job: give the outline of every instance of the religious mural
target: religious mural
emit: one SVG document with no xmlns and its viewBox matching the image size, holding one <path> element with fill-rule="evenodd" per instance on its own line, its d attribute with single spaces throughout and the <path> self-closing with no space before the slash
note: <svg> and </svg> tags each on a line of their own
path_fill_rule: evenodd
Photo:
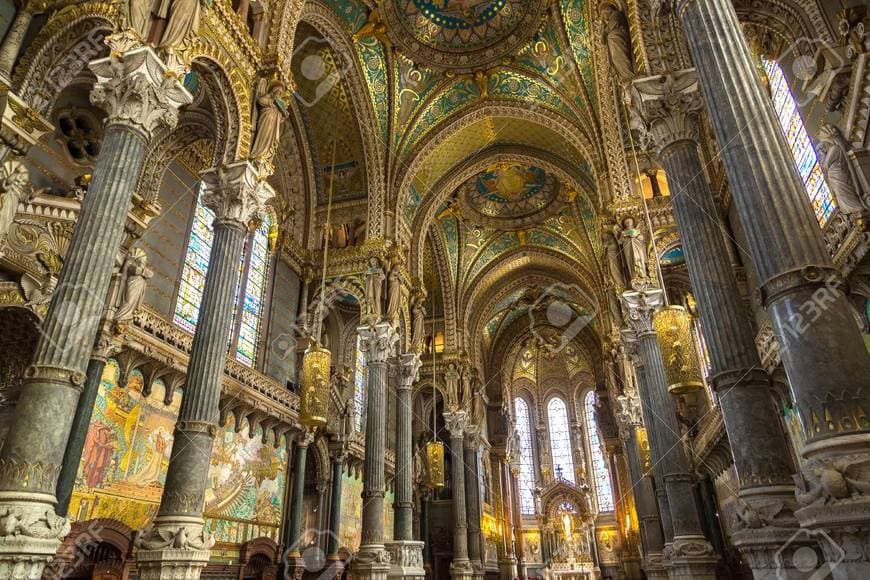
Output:
<svg viewBox="0 0 870 580">
<path fill-rule="evenodd" d="M 363 499 L 362 501 L 363 480 L 345 471 L 342 475 L 341 515 L 339 529 L 339 546 L 350 551 L 355 551 L 359 548 L 361 541 L 361 528 L 360 523 L 362 515 Z M 384 527 L 385 539 L 390 540 L 393 536 L 393 525 L 394 521 L 393 512 L 394 493 L 388 490 L 385 495 L 384 508 Z"/>
<path fill-rule="evenodd" d="M 140 371 L 132 370 L 125 386 L 119 384 L 119 367 L 116 359 L 108 359 L 103 373 L 84 448 L 70 508 L 71 517 L 76 520 L 99 518 L 110 518 L 120 521 L 134 529 L 141 529 L 149 523 L 156 513 L 163 490 L 172 444 L 172 436 L 181 401 L 180 390 L 167 397 L 165 385 L 158 379 L 154 381 L 150 394 L 143 394 L 144 378 Z"/>
<path fill-rule="evenodd" d="M 268 537 L 278 542 L 283 503 L 287 466 L 287 446 L 279 443 L 277 448 L 269 438 L 265 442 L 260 432 L 251 436 L 249 423 L 243 419 L 240 429 L 236 429 L 235 420 L 231 415 L 216 437 L 212 455 L 205 498 L 205 513 L 208 527 L 214 534 L 218 542 L 240 544 L 258 537 Z"/>
</svg>

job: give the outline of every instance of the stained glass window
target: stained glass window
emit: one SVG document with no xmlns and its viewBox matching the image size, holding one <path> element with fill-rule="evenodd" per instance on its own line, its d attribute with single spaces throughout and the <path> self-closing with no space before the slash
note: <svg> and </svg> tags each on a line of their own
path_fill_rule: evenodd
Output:
<svg viewBox="0 0 870 580">
<path fill-rule="evenodd" d="M 201 203 L 202 188 L 197 201 L 183 268 L 174 317 L 174 322 L 190 332 L 194 332 L 196 327 L 213 240 L 212 224 L 214 217 L 214 213 Z"/>
<path fill-rule="evenodd" d="M 273 221 L 267 213 L 262 224 L 249 239 L 246 251 L 240 258 L 239 272 L 234 301 L 234 308 L 228 333 L 228 345 L 236 344 L 236 359 L 249 366 L 254 366 L 261 327 L 269 271 L 270 257 L 268 234 Z M 213 229 L 214 213 L 201 202 L 202 187 L 197 201 L 183 268 L 174 317 L 174 322 L 190 332 L 195 332 L 214 238 Z"/>
<path fill-rule="evenodd" d="M 254 365 L 256 358 L 256 354 L 261 324 L 269 264 L 269 248 L 268 235 L 271 224 L 271 219 L 267 214 L 261 225 L 253 234 L 251 240 L 250 256 L 248 260 L 248 271 L 241 313 L 236 353 L 236 359 L 250 366 Z"/>
<path fill-rule="evenodd" d="M 521 514 L 533 515 L 535 511 L 534 490 L 536 480 L 533 454 L 530 415 L 528 405 L 524 399 L 518 396 L 515 400 L 515 415 L 520 457 L 519 492 Z"/>
<path fill-rule="evenodd" d="M 358 432 L 362 432 L 364 428 L 364 416 L 366 401 L 367 372 L 365 356 L 361 342 L 361 337 L 357 337 L 357 342 L 355 366 L 354 414 L 354 422 L 355 428 Z"/>
<path fill-rule="evenodd" d="M 586 396 L 584 404 L 585 408 L 586 430 L 592 464 L 593 478 L 599 512 L 614 511 L 614 504 L 610 474 L 598 432 L 598 428 L 595 413 L 595 394 L 591 390 Z"/>
<path fill-rule="evenodd" d="M 816 152 L 810 140 L 796 103 L 780 66 L 773 60 L 762 60 L 770 85 L 774 108 L 798 169 L 814 212 L 820 225 L 825 225 L 836 206 L 817 159 Z"/>
<path fill-rule="evenodd" d="M 576 483 L 569 430 L 567 408 L 563 400 L 559 398 L 552 398 L 549 403 L 547 409 L 552 457 L 556 475 L 572 483 Z"/>
</svg>

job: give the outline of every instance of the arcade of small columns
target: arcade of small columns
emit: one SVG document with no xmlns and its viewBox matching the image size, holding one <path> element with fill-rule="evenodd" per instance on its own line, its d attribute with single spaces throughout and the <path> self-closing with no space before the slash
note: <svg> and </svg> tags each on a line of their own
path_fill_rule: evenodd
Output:
<svg viewBox="0 0 870 580">
<path fill-rule="evenodd" d="M 697 69 L 633 81 L 639 108 L 674 191 L 685 191 L 672 200 L 712 361 L 714 390 L 718 395 L 737 470 L 745 524 L 733 540 L 758 579 L 776 576 L 778 550 L 811 547 L 830 560 L 842 560 L 834 570 L 835 578 L 866 578 L 870 546 L 870 480 L 845 479 L 846 493 L 838 494 L 825 477 L 839 475 L 870 458 L 870 361 L 845 299 L 769 101 L 756 77 L 754 62 L 729 0 L 680 0 L 674 3 Z M 112 56 L 89 63 L 98 80 L 91 98 L 108 113 L 102 148 L 31 367 L 26 372 L 14 422 L 0 454 L 0 577 L 37 579 L 70 529 L 66 518 L 55 514 L 55 487 L 79 397 L 93 390 L 100 374 L 87 366 L 135 184 L 156 129 L 176 124 L 179 109 L 192 98 L 153 49 L 112 38 Z M 139 578 L 196 578 L 207 562 L 213 541 L 203 530 L 202 506 L 209 458 L 218 423 L 218 401 L 237 268 L 249 225 L 274 193 L 265 181 L 267 166 L 243 159 L 204 172 L 204 204 L 214 212 L 214 241 L 163 498 L 154 524 L 136 537 Z M 640 275 L 620 297 L 628 314 L 617 351 L 633 364 L 638 387 L 619 396 L 619 428 L 626 448 L 641 531 L 644 571 L 649 578 L 714 578 L 719 555 L 704 537 L 691 489 L 691 476 L 651 316 L 663 305 L 662 291 L 652 279 Z M 368 386 L 361 549 L 353 564 L 357 578 L 423 577 L 423 543 L 412 538 L 410 390 L 421 368 L 419 352 L 397 352 L 398 334 L 392 322 L 373 318 L 360 328 L 368 372 Z M 785 438 L 767 402 L 770 377 L 761 369 L 745 307 L 741 302 L 698 150 L 698 127 L 705 108 L 719 143 L 733 197 L 762 286 L 763 299 L 783 348 L 782 359 L 800 415 L 811 422 L 801 470 L 804 488 L 796 493 Z M 479 477 L 479 469 L 463 469 L 481 427 L 470 422 L 467 409 L 454 406 L 445 416 L 451 439 L 452 480 L 461 492 L 454 495 L 454 555 L 450 573 L 457 580 L 481 576 L 477 485 L 465 477 Z M 386 365 L 395 359 L 400 370 L 397 412 L 395 532 L 393 542 L 384 541 Z M 821 303 L 825 312 L 793 337 L 792 314 L 811 303 Z M 302 477 L 293 486 L 288 547 L 299 539 Z M 525 574 L 513 548 L 521 537 L 506 530 L 507 578 Z M 834 554 L 810 532 L 799 542 L 787 543 L 798 530 L 826 532 L 846 553 Z M 517 514 L 516 473 L 506 460 L 498 474 L 504 489 L 513 489 L 512 513 Z M 303 474 L 311 432 L 295 440 L 294 473 Z M 653 471 L 644 472 L 637 440 L 648 435 Z M 299 553 L 290 552 L 290 566 L 301 575 Z M 0 56 L 18 53 L 8 39 Z M 332 467 L 340 474 L 342 455 L 338 453 Z M 24 153 L 7 145 L 4 156 Z"/>
</svg>

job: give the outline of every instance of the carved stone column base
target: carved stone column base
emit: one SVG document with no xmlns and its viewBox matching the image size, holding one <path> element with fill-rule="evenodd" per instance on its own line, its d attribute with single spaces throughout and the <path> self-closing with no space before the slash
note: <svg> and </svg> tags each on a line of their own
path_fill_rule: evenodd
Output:
<svg viewBox="0 0 870 580">
<path fill-rule="evenodd" d="M 815 562 L 822 563 L 824 559 L 818 546 L 814 539 L 804 532 L 796 529 L 777 528 L 769 526 L 762 528 L 737 530 L 732 537 L 734 543 L 747 565 L 752 569 L 754 580 L 796 580 L 807 577 L 807 573 L 800 569 Z"/>
<path fill-rule="evenodd" d="M 214 543 L 213 537 L 204 530 L 202 518 L 186 516 L 158 516 L 152 526 L 138 533 L 134 539 L 134 544 L 137 548 L 136 557 L 138 573 L 141 580 L 198 580 L 203 569 L 208 564 L 210 557 L 210 550 Z"/>
<path fill-rule="evenodd" d="M 390 568 L 388 577 L 392 579 L 397 578 L 410 578 L 416 580 L 424 580 L 425 576 L 425 571 L 423 565 L 423 549 L 424 545 L 423 541 L 401 540 L 387 542 L 385 547 L 390 557 Z"/>
<path fill-rule="evenodd" d="M 646 576 L 649 580 L 664 580 L 668 578 L 668 571 L 664 566 L 659 555 L 659 559 L 649 558 L 642 564 L 642 568 Z"/>
<path fill-rule="evenodd" d="M 852 498 L 847 498 L 828 504 L 811 505 L 799 510 L 796 514 L 802 525 L 799 535 L 807 539 L 815 540 L 822 555 L 818 562 L 806 562 L 806 567 L 814 563 L 817 567 L 826 569 L 835 580 L 845 580 L 855 578 L 870 578 L 870 496 L 856 496 Z M 805 559 L 809 560 L 810 555 L 807 551 Z"/>
<path fill-rule="evenodd" d="M 462 560 L 454 560 L 450 566 L 450 574 L 452 580 L 472 580 L 473 576 L 473 571 L 470 560 L 464 559 Z"/>
<path fill-rule="evenodd" d="M 358 580 L 387 580 L 391 569 L 390 562 L 390 553 L 386 550 L 384 545 L 373 544 L 361 546 L 351 566 L 353 577 Z"/>
<path fill-rule="evenodd" d="M 48 494 L 13 492 L 2 492 L 0 496 L 0 572 L 0 578 L 14 580 L 40 580 L 46 566 L 51 562 L 63 539 L 71 531 L 68 519 L 56 515 L 54 509 L 54 497 Z"/>
<path fill-rule="evenodd" d="M 666 545 L 666 557 L 668 576 L 671 580 L 716 580 L 716 566 L 719 559 L 710 543 L 703 536 L 676 536 L 672 544 Z"/>
<path fill-rule="evenodd" d="M 499 574 L 500 580 L 512 580 L 517 577 L 517 572 L 516 559 L 511 557 L 499 559 L 498 565 L 499 567 Z"/>
<path fill-rule="evenodd" d="M 484 565 L 478 560 L 471 560 L 472 570 L 472 576 L 473 580 L 483 580 L 485 576 Z"/>
</svg>

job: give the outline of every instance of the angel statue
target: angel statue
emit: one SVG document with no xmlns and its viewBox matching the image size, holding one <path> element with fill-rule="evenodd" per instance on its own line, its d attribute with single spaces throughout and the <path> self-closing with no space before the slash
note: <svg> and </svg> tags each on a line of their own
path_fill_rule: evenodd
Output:
<svg viewBox="0 0 870 580">
<path fill-rule="evenodd" d="M 251 159 L 261 159 L 270 160 L 280 139 L 280 126 L 288 115 L 285 104 L 281 97 L 285 88 L 282 82 L 276 80 L 269 83 L 257 98 L 258 114 L 255 137 L 250 154 Z"/>
<path fill-rule="evenodd" d="M 375 323 L 381 319 L 382 315 L 382 298 L 383 286 L 386 276 L 380 262 L 377 257 L 371 257 L 366 274 L 366 289 L 367 317 L 371 323 Z"/>
<path fill-rule="evenodd" d="M 624 264 L 629 273 L 628 277 L 630 281 L 647 278 L 647 261 L 645 237 L 642 231 L 636 227 L 633 218 L 627 216 L 622 223 L 622 227 L 618 226 L 614 226 L 614 234 L 621 248 Z"/>
<path fill-rule="evenodd" d="M 118 324 L 126 322 L 132 319 L 135 312 L 142 303 L 148 280 L 155 274 L 147 265 L 147 256 L 141 248 L 133 248 L 125 260 L 124 267 L 127 275 L 123 293 L 123 300 L 115 315 L 115 323 Z"/>
</svg>

